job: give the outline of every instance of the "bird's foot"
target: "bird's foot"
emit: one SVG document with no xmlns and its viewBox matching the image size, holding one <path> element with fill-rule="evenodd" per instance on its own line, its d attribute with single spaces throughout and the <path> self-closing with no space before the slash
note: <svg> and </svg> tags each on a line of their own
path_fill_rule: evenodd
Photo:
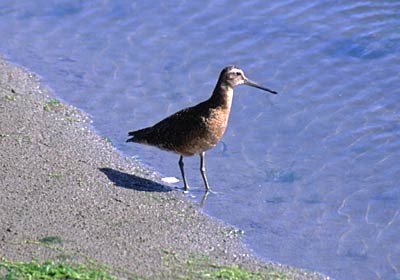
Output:
<svg viewBox="0 0 400 280">
<path fill-rule="evenodd" d="M 183 189 L 183 193 L 186 194 L 189 192 L 189 186 L 187 185 L 185 185 Z"/>
<path fill-rule="evenodd" d="M 219 193 L 210 188 L 207 188 L 207 190 L 206 188 L 204 192 L 208 194 L 219 194 Z"/>
</svg>

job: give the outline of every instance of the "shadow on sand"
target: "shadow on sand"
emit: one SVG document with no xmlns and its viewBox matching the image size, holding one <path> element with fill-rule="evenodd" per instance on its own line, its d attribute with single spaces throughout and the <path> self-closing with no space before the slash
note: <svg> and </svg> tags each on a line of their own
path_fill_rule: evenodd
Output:
<svg viewBox="0 0 400 280">
<path fill-rule="evenodd" d="M 153 181 L 130 174 L 126 173 L 110 168 L 99 168 L 99 170 L 105 174 L 111 181 L 115 183 L 116 186 L 139 191 L 154 192 L 168 192 L 172 190 L 168 187 Z"/>
</svg>

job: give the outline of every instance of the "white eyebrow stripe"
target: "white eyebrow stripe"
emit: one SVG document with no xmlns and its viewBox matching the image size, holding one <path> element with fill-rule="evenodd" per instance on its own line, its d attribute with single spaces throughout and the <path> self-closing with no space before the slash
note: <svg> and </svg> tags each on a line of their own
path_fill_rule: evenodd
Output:
<svg viewBox="0 0 400 280">
<path fill-rule="evenodd" d="M 232 73 L 239 72 L 243 75 L 244 75 L 243 71 L 241 69 L 237 68 L 232 68 L 232 69 L 228 71 L 228 73 Z"/>
</svg>

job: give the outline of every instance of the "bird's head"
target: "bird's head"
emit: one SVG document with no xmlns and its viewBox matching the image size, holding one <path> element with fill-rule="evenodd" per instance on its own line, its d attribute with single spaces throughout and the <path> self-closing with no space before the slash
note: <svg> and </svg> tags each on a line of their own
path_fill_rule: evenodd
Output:
<svg viewBox="0 0 400 280">
<path fill-rule="evenodd" d="M 249 80 L 241 69 L 235 66 L 226 66 L 222 71 L 219 78 L 219 84 L 227 86 L 234 88 L 235 86 L 242 85 L 242 84 L 254 87 L 275 94 L 277 94 L 277 92 L 264 87 L 260 85 L 253 81 Z"/>
</svg>

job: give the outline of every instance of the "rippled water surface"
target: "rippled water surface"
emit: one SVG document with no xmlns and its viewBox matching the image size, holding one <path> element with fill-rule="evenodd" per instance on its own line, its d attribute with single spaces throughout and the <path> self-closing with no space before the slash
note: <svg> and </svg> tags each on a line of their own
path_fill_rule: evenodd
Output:
<svg viewBox="0 0 400 280">
<path fill-rule="evenodd" d="M 0 1 L 0 52 L 10 60 L 24 66 L 40 75 L 57 96 L 89 113 L 94 121 L 94 127 L 127 156 L 135 157 L 164 176 L 180 177 L 176 156 L 150 147 L 124 143 L 127 131 L 150 125 L 171 113 L 205 99 L 210 95 L 220 71 L 225 65 L 236 64 L 242 67 L 250 78 L 280 93 L 276 97 L 245 86 L 236 89 L 229 127 L 221 143 L 207 154 L 207 167 L 210 184 L 217 193 L 208 196 L 204 208 L 209 214 L 243 229 L 245 241 L 254 252 L 265 259 L 319 271 L 338 279 L 400 279 L 400 28 L 400 1 L 271 1 L 251 0 L 238 2 L 230 1 Z M 201 199 L 203 187 L 198 168 L 198 156 L 185 160 L 192 198 L 197 202 Z"/>
</svg>

